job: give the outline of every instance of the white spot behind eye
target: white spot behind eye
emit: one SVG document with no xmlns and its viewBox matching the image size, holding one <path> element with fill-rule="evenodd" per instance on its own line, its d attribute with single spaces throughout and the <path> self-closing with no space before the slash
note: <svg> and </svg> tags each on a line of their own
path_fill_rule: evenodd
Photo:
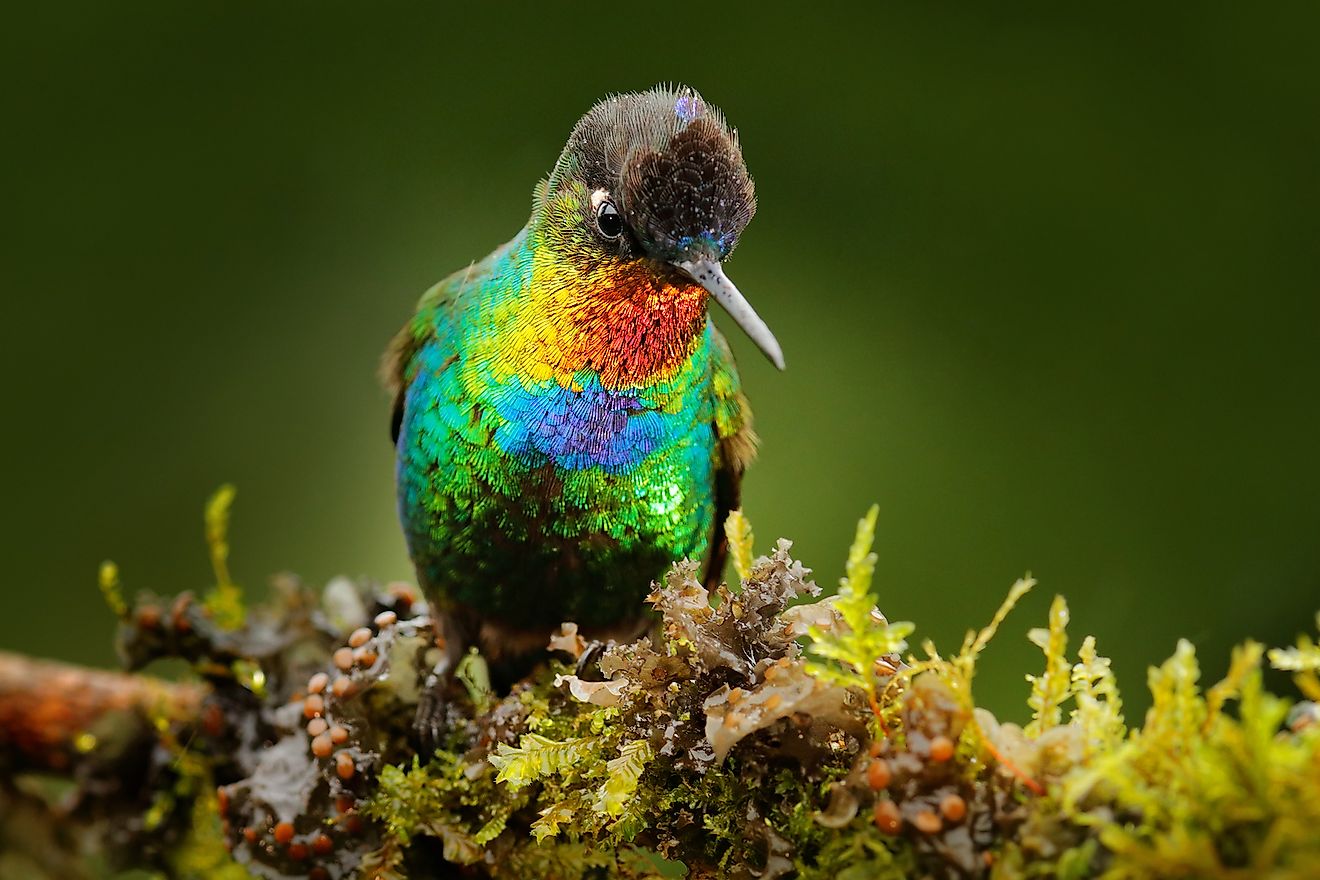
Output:
<svg viewBox="0 0 1320 880">
<path fill-rule="evenodd" d="M 593 211 L 598 210 L 602 203 L 610 200 L 610 192 L 602 187 L 593 191 L 591 198 L 591 204 Z"/>
</svg>

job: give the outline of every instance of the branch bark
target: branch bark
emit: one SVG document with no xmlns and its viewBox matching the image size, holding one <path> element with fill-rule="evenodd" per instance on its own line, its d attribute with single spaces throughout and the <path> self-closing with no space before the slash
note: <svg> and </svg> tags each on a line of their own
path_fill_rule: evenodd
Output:
<svg viewBox="0 0 1320 880">
<path fill-rule="evenodd" d="M 97 669 L 0 651 L 0 769 L 8 773 L 43 772 L 71 774 L 90 762 L 100 766 L 138 738 L 155 738 L 153 719 L 164 718 L 187 725 L 197 722 L 205 689 L 200 685 L 169 682 L 149 676 Z M 116 746 L 107 752 L 106 744 Z"/>
</svg>

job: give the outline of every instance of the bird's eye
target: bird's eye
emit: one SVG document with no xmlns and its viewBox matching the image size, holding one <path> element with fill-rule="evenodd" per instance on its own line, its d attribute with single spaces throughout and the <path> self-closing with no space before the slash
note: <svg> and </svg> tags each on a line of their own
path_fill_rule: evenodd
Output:
<svg viewBox="0 0 1320 880">
<path fill-rule="evenodd" d="M 622 234 L 624 227 L 623 219 L 613 204 L 608 201 L 602 201 L 597 209 L 596 222 L 601 235 L 608 239 L 616 239 Z"/>
</svg>

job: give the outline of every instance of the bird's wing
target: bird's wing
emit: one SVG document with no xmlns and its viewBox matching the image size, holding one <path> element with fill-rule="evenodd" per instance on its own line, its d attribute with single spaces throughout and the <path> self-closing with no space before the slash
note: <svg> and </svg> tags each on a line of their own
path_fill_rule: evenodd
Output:
<svg viewBox="0 0 1320 880">
<path fill-rule="evenodd" d="M 457 345 L 456 340 L 452 337 L 459 315 L 500 261 L 525 236 L 526 228 L 511 240 L 481 260 L 453 273 L 432 287 L 421 297 L 413 317 L 392 339 L 382 358 L 379 373 L 382 383 L 394 399 L 391 423 L 391 438 L 396 445 L 403 421 L 406 393 L 412 378 L 413 362 L 417 353 L 429 340 L 437 339 L 444 345 Z M 538 185 L 537 198 L 543 197 L 545 180 Z"/>
<path fill-rule="evenodd" d="M 406 393 L 411 380 L 410 371 L 414 356 L 435 333 L 435 314 L 437 310 L 447 308 L 452 297 L 454 288 L 452 276 L 431 287 L 420 300 L 414 316 L 393 337 L 382 357 L 379 374 L 382 383 L 394 399 L 390 427 L 392 443 L 397 443 L 403 419 Z"/>
<path fill-rule="evenodd" d="M 715 529 L 711 552 L 704 578 L 707 587 L 712 587 L 720 582 L 728 555 L 728 545 L 724 522 L 730 512 L 740 507 L 742 476 L 748 464 L 755 458 L 758 440 L 752 425 L 751 409 L 744 394 L 730 348 L 721 333 L 712 326 L 712 390 L 714 406 L 714 429 L 718 442 L 718 460 L 715 478 Z"/>
<path fill-rule="evenodd" d="M 511 246 L 512 241 L 480 261 L 452 274 L 436 284 L 423 294 L 411 319 L 396 333 L 383 355 L 379 372 L 380 380 L 394 400 L 391 421 L 391 439 L 396 445 L 403 421 L 406 394 L 413 377 L 415 355 L 431 340 L 437 340 L 445 347 L 458 344 L 453 336 L 457 317 L 489 274 L 495 261 Z"/>
</svg>

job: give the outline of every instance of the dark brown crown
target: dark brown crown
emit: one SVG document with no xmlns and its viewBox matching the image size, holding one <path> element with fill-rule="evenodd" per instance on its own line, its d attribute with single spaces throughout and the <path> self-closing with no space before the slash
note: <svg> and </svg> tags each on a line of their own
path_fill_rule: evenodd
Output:
<svg viewBox="0 0 1320 880">
<path fill-rule="evenodd" d="M 564 154 L 591 188 L 609 189 L 641 247 L 654 258 L 670 261 L 686 259 L 721 259 L 731 251 L 756 210 L 754 186 L 744 164 L 736 136 L 718 111 L 691 89 L 658 87 L 649 91 L 611 97 L 595 105 L 576 126 Z"/>
</svg>

